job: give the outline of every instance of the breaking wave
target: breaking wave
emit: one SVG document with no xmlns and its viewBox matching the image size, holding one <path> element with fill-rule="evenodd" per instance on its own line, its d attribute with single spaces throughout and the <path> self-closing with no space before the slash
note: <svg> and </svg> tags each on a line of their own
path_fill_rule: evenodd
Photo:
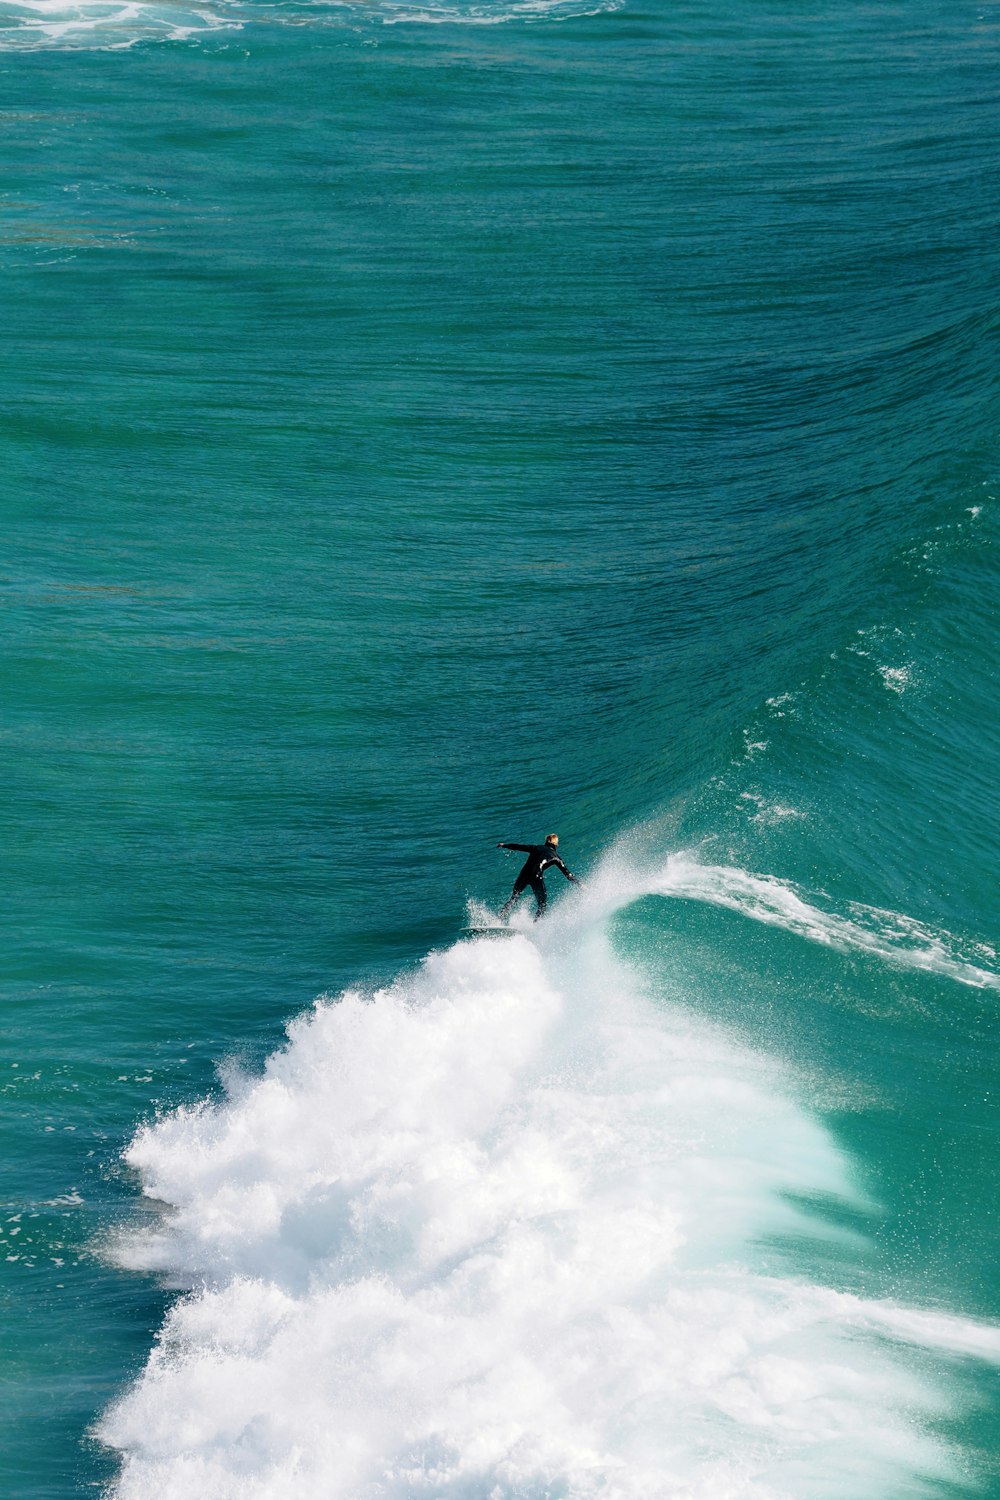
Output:
<svg viewBox="0 0 1000 1500">
<path fill-rule="evenodd" d="M 140 1380 L 104 1417 L 99 1436 L 123 1455 L 115 1500 L 373 1500 L 377 1497 L 613 1497 L 617 1500 L 777 1500 L 781 1497 L 888 1500 L 959 1474 L 959 1460 L 933 1428 L 954 1399 L 935 1355 L 1000 1360 L 1000 1331 L 960 1317 L 873 1300 L 810 1280 L 787 1246 L 846 1236 L 801 1205 L 806 1199 L 869 1207 L 847 1161 L 778 1065 L 656 999 L 607 941 L 607 911 L 632 895 L 607 873 L 536 928 L 456 943 L 383 992 L 324 998 L 289 1027 L 288 1041 L 257 1078 L 230 1076 L 223 1100 L 179 1110 L 139 1131 L 126 1156 L 164 1212 L 158 1228 L 133 1231 L 115 1244 L 116 1259 L 184 1287 Z M 893 959 L 937 951 L 923 936 L 902 950 L 863 917 L 825 917 L 785 884 L 675 858 L 643 887 L 733 906 L 821 941 L 876 943 Z"/>
<path fill-rule="evenodd" d="M 636 893 L 646 892 L 696 900 L 737 911 L 753 920 L 785 929 L 810 941 L 845 952 L 867 953 L 894 965 L 930 973 L 974 987 L 1000 990 L 1000 974 L 983 962 L 987 958 L 995 960 L 996 952 L 984 944 L 974 944 L 974 955 L 964 950 L 960 940 L 946 931 L 935 929 L 907 915 L 857 902 L 848 903 L 849 916 L 839 913 L 818 893 L 806 893 L 786 879 L 746 872 L 738 868 L 699 863 L 695 858 L 684 854 L 671 857 L 656 879 L 638 885 Z"/>
</svg>

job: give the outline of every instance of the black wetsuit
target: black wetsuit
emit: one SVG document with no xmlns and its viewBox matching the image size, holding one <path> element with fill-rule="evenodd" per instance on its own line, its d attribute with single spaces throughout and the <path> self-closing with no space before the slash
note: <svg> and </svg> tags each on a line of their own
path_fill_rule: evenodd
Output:
<svg viewBox="0 0 1000 1500">
<path fill-rule="evenodd" d="M 505 917 L 519 899 L 524 890 L 530 885 L 537 902 L 536 918 L 543 914 L 547 903 L 547 893 L 542 877 L 545 870 L 552 866 L 557 867 L 568 880 L 575 882 L 577 878 L 571 874 L 560 858 L 555 847 L 547 843 L 540 845 L 525 845 L 514 843 L 501 843 L 497 847 L 525 853 L 529 856 L 516 879 L 511 896 L 501 909 L 500 916 Z"/>
</svg>

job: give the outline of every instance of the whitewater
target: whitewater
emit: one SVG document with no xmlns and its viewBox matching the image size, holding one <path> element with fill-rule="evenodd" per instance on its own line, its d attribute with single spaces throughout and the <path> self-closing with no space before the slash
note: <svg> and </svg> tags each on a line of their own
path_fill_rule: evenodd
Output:
<svg viewBox="0 0 1000 1500">
<path fill-rule="evenodd" d="M 97 1435 L 123 1455 L 114 1500 L 331 1500 L 335 1497 L 612 1497 L 616 1500 L 878 1500 L 931 1493 L 936 1481 L 961 1479 L 962 1458 L 936 1429 L 955 1404 L 947 1372 L 958 1358 L 1000 1364 L 1000 1329 L 935 1308 L 905 1306 L 802 1274 L 795 1246 L 827 1244 L 849 1258 L 859 1232 L 839 1222 L 877 1212 L 864 1181 L 809 1108 L 807 1079 L 707 1022 L 615 953 L 612 917 L 640 897 L 709 901 L 800 935 L 995 989 L 998 976 L 961 958 L 950 939 L 887 913 L 837 917 L 785 882 L 702 864 L 689 852 L 643 872 L 609 856 L 582 896 L 571 895 L 538 927 L 521 914 L 513 937 L 466 940 L 432 954 L 385 989 L 319 998 L 257 1077 L 230 1068 L 222 1097 L 179 1109 L 140 1129 L 125 1156 L 159 1214 L 117 1237 L 110 1252 L 121 1265 L 160 1275 L 180 1291 L 141 1377 L 102 1419 Z"/>
<path fill-rule="evenodd" d="M 358 27 L 449 25 L 482 27 L 557 21 L 616 10 L 623 0 L 493 0 L 444 0 L 426 5 L 399 0 L 331 0 L 189 0 L 0 0 L 0 53 L 41 50 L 122 51 L 149 42 L 197 42 L 257 25 L 327 27 L 339 31 Z"/>
</svg>

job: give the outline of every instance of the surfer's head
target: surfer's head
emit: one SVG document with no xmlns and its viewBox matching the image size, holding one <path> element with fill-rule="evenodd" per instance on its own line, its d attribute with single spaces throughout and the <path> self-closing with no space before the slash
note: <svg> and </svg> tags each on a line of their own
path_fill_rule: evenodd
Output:
<svg viewBox="0 0 1000 1500">
<path fill-rule="evenodd" d="M 549 834 L 546 838 L 546 844 L 557 847 L 559 842 L 558 834 Z"/>
</svg>

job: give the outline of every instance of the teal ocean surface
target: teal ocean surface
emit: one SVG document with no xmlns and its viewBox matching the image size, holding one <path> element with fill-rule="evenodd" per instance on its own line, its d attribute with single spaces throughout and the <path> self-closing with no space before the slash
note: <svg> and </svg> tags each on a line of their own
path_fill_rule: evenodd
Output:
<svg viewBox="0 0 1000 1500">
<path fill-rule="evenodd" d="M 1000 387 L 1000 15 L 993 3 L 661 4 L 637 0 L 287 0 L 6 0 L 0 7 L 3 142 L 2 568 L 5 942 L 2 1189 L 3 1495 L 19 1500 L 886 1500 L 1000 1495 L 998 1191 L 997 664 Z M 555 829 L 579 890 L 550 875 L 550 915 L 536 927 L 525 900 L 503 940 L 461 936 L 499 908 L 519 867 L 497 840 L 536 841 Z"/>
</svg>

